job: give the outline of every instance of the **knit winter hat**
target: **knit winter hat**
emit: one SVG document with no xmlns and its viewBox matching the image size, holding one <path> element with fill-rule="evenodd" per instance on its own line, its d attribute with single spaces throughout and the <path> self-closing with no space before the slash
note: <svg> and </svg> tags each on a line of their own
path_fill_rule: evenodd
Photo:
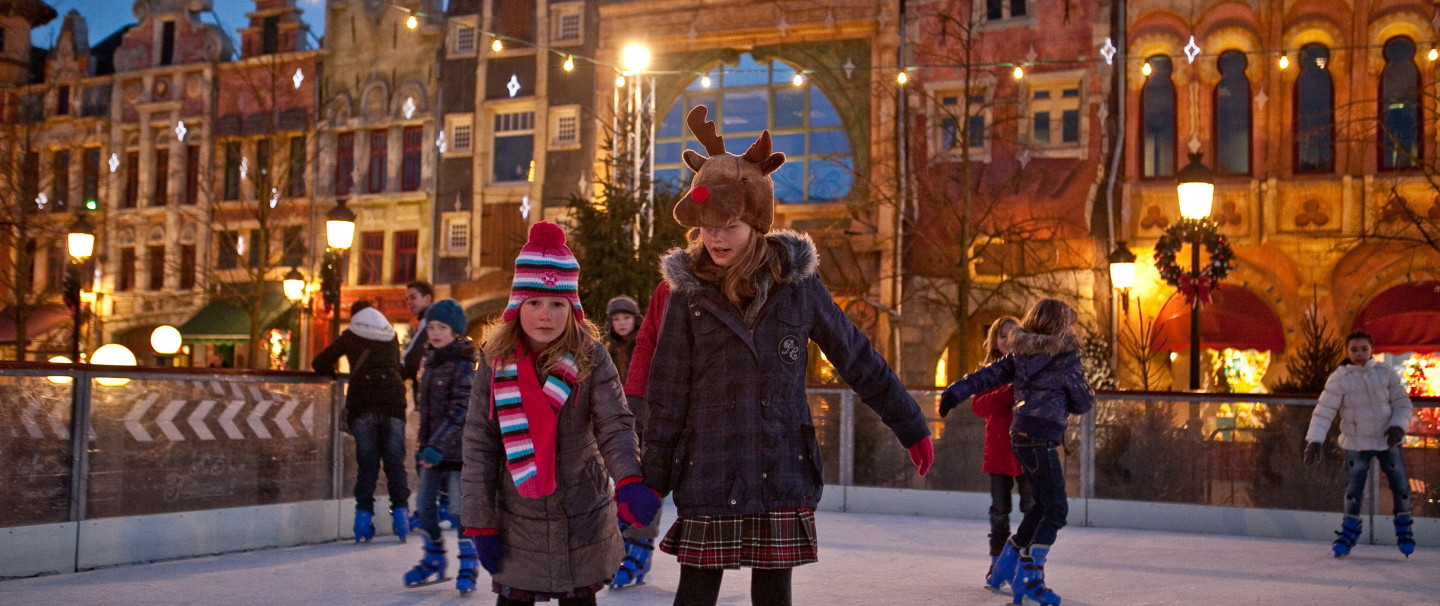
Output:
<svg viewBox="0 0 1440 606">
<path fill-rule="evenodd" d="M 525 301 L 533 297 L 562 297 L 570 301 L 577 322 L 583 322 L 584 314 L 578 294 L 578 280 L 579 266 L 572 252 L 567 246 L 564 232 L 556 224 L 540 221 L 531 226 L 527 241 L 516 260 L 515 270 L 510 297 L 502 318 L 506 323 L 512 321 Z"/>
<path fill-rule="evenodd" d="M 452 299 L 445 299 L 433 303 L 426 313 L 425 318 L 427 322 L 438 322 L 449 326 L 457 337 L 466 335 L 468 324 L 465 313 L 458 303 Z"/>
<path fill-rule="evenodd" d="M 709 154 L 708 158 L 688 148 L 682 152 L 682 160 L 695 173 L 691 189 L 675 204 L 674 217 L 681 226 L 696 228 L 723 228 L 738 219 L 762 234 L 769 233 L 774 219 L 774 194 L 771 174 L 785 162 L 784 153 L 772 153 L 772 142 L 768 131 L 764 131 L 744 154 L 739 156 L 726 152 L 723 138 L 717 134 L 714 121 L 706 121 L 707 107 L 700 105 L 692 109 L 686 118 L 688 126 Z"/>
<path fill-rule="evenodd" d="M 387 342 L 397 337 L 393 327 L 380 311 L 372 307 L 367 307 L 355 313 L 350 320 L 349 330 L 358 336 L 373 341 Z"/>
<path fill-rule="evenodd" d="M 608 302 L 607 309 L 607 316 L 619 313 L 626 313 L 636 316 L 640 316 L 638 304 L 633 298 L 625 295 L 620 295 L 613 298 Z"/>
</svg>

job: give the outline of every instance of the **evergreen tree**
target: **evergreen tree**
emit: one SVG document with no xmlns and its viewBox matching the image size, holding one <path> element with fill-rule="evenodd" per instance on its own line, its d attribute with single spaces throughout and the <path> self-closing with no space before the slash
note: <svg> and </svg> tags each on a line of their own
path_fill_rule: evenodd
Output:
<svg viewBox="0 0 1440 606">
<path fill-rule="evenodd" d="M 1344 353 L 1344 345 L 1338 337 L 1332 333 L 1327 321 L 1319 317 L 1317 307 L 1313 304 L 1302 319 L 1300 344 L 1297 350 L 1287 361 L 1287 377 L 1273 386 L 1273 391 L 1277 393 L 1294 393 L 1317 394 L 1322 391 L 1329 376 L 1337 367 Z"/>
</svg>

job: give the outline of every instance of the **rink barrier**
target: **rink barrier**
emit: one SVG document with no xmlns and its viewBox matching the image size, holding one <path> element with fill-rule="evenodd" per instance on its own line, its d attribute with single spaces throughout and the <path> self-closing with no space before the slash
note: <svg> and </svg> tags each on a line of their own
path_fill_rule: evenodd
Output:
<svg viewBox="0 0 1440 606">
<path fill-rule="evenodd" d="M 136 563 L 352 538 L 354 462 L 352 440 L 337 429 L 345 382 L 307 373 L 206 369 L 120 369 L 91 366 L 0 362 L 0 579 L 58 573 Z M 1313 398 L 1161 392 L 1100 392 L 1096 410 L 1072 422 L 1063 461 L 1071 503 L 1070 525 L 1306 539 L 1329 542 L 1338 523 L 1343 479 L 1337 460 L 1312 470 L 1298 463 Z M 946 419 L 937 418 L 938 389 L 911 390 L 932 424 L 937 465 L 921 479 L 887 427 L 847 389 L 827 386 L 810 388 L 807 395 L 821 451 L 825 490 L 821 510 L 986 520 L 989 503 L 988 477 L 980 469 L 984 421 L 962 406 Z M 1438 435 L 1417 435 L 1406 452 L 1415 502 L 1415 533 L 1420 545 L 1440 545 L 1440 471 Z M 1388 490 L 1381 490 L 1377 469 L 1366 504 L 1366 543 L 1392 544 Z M 1440 399 L 1416 398 L 1416 405 L 1434 415 Z M 389 516 L 377 515 L 377 537 L 390 534 Z M 387 505 L 383 480 L 376 489 L 377 511 Z M 126 385 L 102 385 L 101 378 L 130 379 Z M 1266 429 L 1253 429 L 1255 415 L 1266 415 Z M 412 410 L 410 445 L 418 426 Z"/>
</svg>

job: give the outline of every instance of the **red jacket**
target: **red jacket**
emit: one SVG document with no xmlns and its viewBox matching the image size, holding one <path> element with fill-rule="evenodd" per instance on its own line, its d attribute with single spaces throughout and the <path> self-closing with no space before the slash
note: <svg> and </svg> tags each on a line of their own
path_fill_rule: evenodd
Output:
<svg viewBox="0 0 1440 606">
<path fill-rule="evenodd" d="M 1009 431 L 1013 418 L 1014 401 L 1012 384 L 1006 384 L 972 398 L 972 409 L 976 415 L 986 419 L 985 436 L 982 464 L 982 470 L 987 473 L 1012 476 L 1022 476 L 1022 470 L 1013 453 Z"/>
<path fill-rule="evenodd" d="M 636 342 L 630 361 L 624 389 L 624 395 L 644 397 L 647 389 L 651 362 L 656 346 L 659 330 L 664 318 L 666 305 L 670 292 L 669 284 L 662 279 L 652 294 L 642 324 L 636 337 Z"/>
</svg>

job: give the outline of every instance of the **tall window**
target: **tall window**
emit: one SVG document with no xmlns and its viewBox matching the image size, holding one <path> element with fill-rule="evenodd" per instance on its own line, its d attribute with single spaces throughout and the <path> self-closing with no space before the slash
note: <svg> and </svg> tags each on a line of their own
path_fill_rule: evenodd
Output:
<svg viewBox="0 0 1440 606">
<path fill-rule="evenodd" d="M 283 235 L 283 247 L 281 266 L 297 266 L 303 263 L 307 252 L 307 248 L 304 234 L 305 226 L 286 226 Z"/>
<path fill-rule="evenodd" d="M 186 149 L 185 172 L 183 204 L 188 205 L 194 205 L 198 203 L 200 166 L 200 145 L 187 145 Z"/>
<path fill-rule="evenodd" d="M 290 137 L 289 166 L 286 177 L 287 181 L 286 191 L 289 197 L 300 197 L 305 195 L 306 151 L 306 138 L 302 135 Z"/>
<path fill-rule="evenodd" d="M 174 60 L 176 25 L 174 21 L 165 21 L 162 26 L 161 43 L 159 62 L 160 65 L 171 65 Z"/>
<path fill-rule="evenodd" d="M 196 246 L 192 244 L 185 244 L 180 246 L 179 273 L 179 288 L 182 290 L 189 290 L 194 288 L 196 284 L 197 254 Z"/>
<path fill-rule="evenodd" d="M 1142 177 L 1149 178 L 1174 176 L 1176 131 L 1175 118 L 1175 90 L 1171 78 L 1173 65 L 1169 57 L 1164 55 L 1155 55 L 1146 60 L 1152 71 L 1142 87 L 1141 95 Z"/>
<path fill-rule="evenodd" d="M 225 158 L 225 169 L 223 179 L 223 200 L 239 200 L 241 191 L 240 182 L 240 168 L 242 160 L 241 145 L 240 141 L 227 141 L 224 148 Z"/>
<path fill-rule="evenodd" d="M 367 183 L 367 192 L 372 193 L 379 193 L 385 191 L 387 183 L 388 134 L 386 130 L 375 130 L 370 132 L 370 144 Z"/>
<path fill-rule="evenodd" d="M 239 265 L 239 252 L 238 245 L 239 235 L 237 231 L 222 231 L 219 235 L 217 243 L 216 268 L 222 270 L 236 269 Z"/>
<path fill-rule="evenodd" d="M 1251 117 L 1250 84 L 1245 74 L 1248 61 L 1244 53 L 1237 50 L 1228 50 L 1220 54 L 1218 65 L 1221 77 L 1214 94 L 1215 163 L 1220 174 L 1248 174 L 1250 170 L 1251 138 Z"/>
<path fill-rule="evenodd" d="M 269 200 L 271 196 L 271 190 L 273 181 L 271 174 L 272 161 L 271 148 L 269 138 L 256 141 L 256 159 L 254 171 L 255 198 Z"/>
<path fill-rule="evenodd" d="M 418 239 L 419 232 L 414 230 L 400 231 L 395 233 L 395 250 L 391 283 L 396 284 L 406 284 L 415 280 L 417 271 Z"/>
<path fill-rule="evenodd" d="M 348 195 L 352 189 L 354 166 L 354 132 L 345 132 L 339 134 L 337 138 L 337 158 L 334 181 L 335 195 L 340 196 Z"/>
<path fill-rule="evenodd" d="M 268 265 L 268 239 L 265 232 L 259 229 L 250 229 L 249 234 L 248 247 L 246 251 L 248 254 L 248 267 L 253 269 L 261 267 L 262 261 Z"/>
<path fill-rule="evenodd" d="M 940 150 L 956 150 L 965 145 L 972 149 L 983 149 L 985 145 L 985 127 L 986 117 L 984 111 L 985 95 L 970 95 L 968 102 L 968 118 L 966 117 L 967 107 L 961 100 L 963 93 L 959 91 L 948 91 L 937 94 L 937 101 L 939 106 L 938 145 Z"/>
<path fill-rule="evenodd" d="M 57 98 L 56 115 L 69 115 L 71 104 L 71 87 L 62 85 L 57 88 Z"/>
<path fill-rule="evenodd" d="M 523 182 L 527 181 L 533 156 L 534 140 L 534 111 L 529 111 L 495 114 L 494 121 L 492 180 L 497 183 Z"/>
<path fill-rule="evenodd" d="M 150 206 L 165 206 L 168 202 L 169 160 L 169 150 L 161 148 L 155 151 L 152 191 Z"/>
<path fill-rule="evenodd" d="M 385 232 L 381 231 L 365 232 L 361 234 L 361 263 L 358 281 L 358 285 L 372 285 L 381 283 L 383 270 L 383 260 L 385 244 Z"/>
<path fill-rule="evenodd" d="M 117 284 L 117 289 L 123 292 L 127 292 L 135 289 L 136 275 L 136 251 L 134 247 L 122 247 L 120 250 L 120 259 Z"/>
<path fill-rule="evenodd" d="M 138 208 L 139 178 L 139 151 L 132 151 L 127 153 L 125 167 L 125 188 L 124 197 L 122 201 L 122 208 Z"/>
<path fill-rule="evenodd" d="M 402 180 L 401 187 L 402 191 L 416 191 L 420 188 L 423 126 L 411 126 L 403 128 L 402 135 L 403 146 L 401 174 Z"/>
<path fill-rule="evenodd" d="M 678 185 L 688 178 L 690 171 L 681 162 L 681 152 L 687 144 L 702 150 L 685 131 L 684 118 L 692 106 L 705 104 L 710 110 L 708 119 L 713 121 L 733 153 L 741 154 L 766 129 L 772 136 L 773 151 L 785 153 L 786 163 L 771 174 L 776 200 L 785 203 L 811 203 L 840 201 L 852 191 L 854 163 L 849 138 L 837 110 L 818 86 L 794 87 L 791 81 L 798 71 L 780 59 L 762 65 L 747 53 L 740 56 L 737 64 L 708 71 L 713 87 L 705 88 L 698 78 L 692 82 L 656 127 L 655 181 L 669 181 Z"/>
<path fill-rule="evenodd" d="M 165 257 L 165 245 L 151 245 L 147 249 L 148 290 L 155 291 L 164 289 Z"/>
<path fill-rule="evenodd" d="M 62 150 L 54 153 L 52 166 L 53 176 L 53 199 L 50 208 L 55 212 L 64 212 L 70 210 L 70 180 L 69 176 L 70 168 L 70 151 Z"/>
<path fill-rule="evenodd" d="M 1295 93 L 1295 172 L 1327 172 L 1333 170 L 1334 139 L 1334 105 L 1332 80 L 1328 70 L 1328 48 L 1318 42 L 1303 46 L 1300 52 L 1300 72 L 1297 78 Z"/>
<path fill-rule="evenodd" d="M 88 210 L 98 210 L 98 193 L 99 189 L 101 156 L 99 147 L 91 147 L 84 150 L 82 173 L 82 202 Z"/>
<path fill-rule="evenodd" d="M 1039 86 L 1032 89 L 1029 109 L 1031 116 L 1031 145 L 1042 148 L 1073 147 L 1078 146 L 1080 142 L 1080 90 L 1078 81 L 1059 85 Z"/>
<path fill-rule="evenodd" d="M 1402 169 L 1417 166 L 1421 155 L 1420 137 L 1421 131 L 1420 111 L 1419 72 L 1414 63 L 1415 43 L 1407 37 L 1395 37 L 1386 42 L 1383 52 L 1386 64 L 1381 73 L 1379 145 L 1381 169 Z"/>
<path fill-rule="evenodd" d="M 279 51 L 279 16 L 268 16 L 263 19 L 262 24 L 262 43 L 261 54 L 273 54 Z"/>
</svg>

